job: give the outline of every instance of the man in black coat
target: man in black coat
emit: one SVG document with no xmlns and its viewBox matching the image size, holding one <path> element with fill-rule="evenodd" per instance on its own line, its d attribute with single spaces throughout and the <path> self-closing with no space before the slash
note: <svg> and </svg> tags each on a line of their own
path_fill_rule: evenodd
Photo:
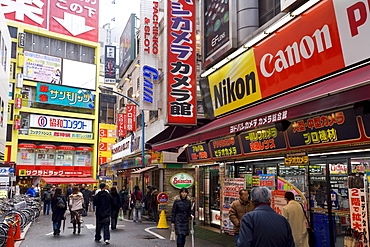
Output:
<svg viewBox="0 0 370 247">
<path fill-rule="evenodd" d="M 255 208 L 253 211 L 249 212 L 243 216 L 240 229 L 240 235 L 237 244 L 238 247 L 282 247 L 280 246 L 289 247 L 295 247 L 294 241 L 289 223 L 285 217 L 276 213 L 270 206 L 271 192 L 267 187 L 254 187 L 251 192 L 251 199 Z"/>
<path fill-rule="evenodd" d="M 109 228 L 110 222 L 111 212 L 111 208 L 114 203 L 111 194 L 107 191 L 108 189 L 105 183 L 101 183 L 99 186 L 101 190 L 94 197 L 94 204 L 96 207 L 95 213 L 96 215 L 96 227 L 95 240 L 96 242 L 100 242 L 101 236 L 101 229 L 103 229 L 104 233 L 104 240 L 105 244 L 109 244 L 110 236 Z"/>
</svg>

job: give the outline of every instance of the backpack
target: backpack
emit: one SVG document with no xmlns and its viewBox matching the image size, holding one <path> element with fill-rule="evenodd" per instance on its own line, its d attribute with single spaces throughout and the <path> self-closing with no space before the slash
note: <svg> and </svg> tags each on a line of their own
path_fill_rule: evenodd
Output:
<svg viewBox="0 0 370 247">
<path fill-rule="evenodd" d="M 49 192 L 45 192 L 45 199 L 43 200 L 47 201 L 51 201 L 52 197 L 52 193 L 48 191 Z"/>
<path fill-rule="evenodd" d="M 62 197 L 58 197 L 57 200 L 57 205 L 56 203 L 57 207 L 64 209 L 66 208 L 66 204 Z"/>
</svg>

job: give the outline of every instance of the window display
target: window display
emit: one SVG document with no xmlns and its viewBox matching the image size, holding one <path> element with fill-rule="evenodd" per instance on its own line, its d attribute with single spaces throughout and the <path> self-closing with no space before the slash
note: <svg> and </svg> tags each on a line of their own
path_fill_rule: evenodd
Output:
<svg viewBox="0 0 370 247">
<path fill-rule="evenodd" d="M 35 153 L 36 145 L 32 144 L 19 144 L 18 147 L 18 151 L 17 164 L 22 165 L 34 165 L 35 163 Z"/>
<path fill-rule="evenodd" d="M 88 147 L 77 147 L 75 153 L 75 158 L 74 165 L 77 166 L 91 166 L 92 148 Z"/>
<path fill-rule="evenodd" d="M 36 165 L 42 165 L 46 166 L 55 165 L 55 156 L 56 146 L 52 145 L 39 145 L 41 146 L 37 146 L 36 153 Z"/>
<path fill-rule="evenodd" d="M 60 166 L 73 166 L 73 159 L 75 151 L 75 147 L 71 146 L 58 146 L 56 152 L 56 160 L 55 165 Z"/>
</svg>

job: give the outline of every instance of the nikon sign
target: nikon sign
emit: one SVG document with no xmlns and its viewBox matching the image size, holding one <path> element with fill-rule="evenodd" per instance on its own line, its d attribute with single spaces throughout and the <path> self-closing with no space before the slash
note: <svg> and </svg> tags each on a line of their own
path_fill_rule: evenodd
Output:
<svg viewBox="0 0 370 247">
<path fill-rule="evenodd" d="M 178 173 L 174 175 L 170 178 L 170 184 L 174 187 L 178 189 L 184 188 L 188 188 L 192 186 L 194 183 L 194 179 L 190 174 L 186 173 Z"/>
</svg>

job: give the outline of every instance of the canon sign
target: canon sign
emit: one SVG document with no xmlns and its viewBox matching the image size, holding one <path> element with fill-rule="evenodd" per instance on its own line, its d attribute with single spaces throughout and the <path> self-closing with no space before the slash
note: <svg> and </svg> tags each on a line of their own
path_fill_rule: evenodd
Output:
<svg viewBox="0 0 370 247">
<path fill-rule="evenodd" d="M 329 27 L 326 25 L 324 25 L 321 30 L 316 29 L 312 36 L 304 36 L 299 42 L 295 42 L 287 46 L 284 50 L 280 50 L 274 55 L 268 53 L 263 56 L 260 62 L 260 66 L 261 72 L 265 77 L 271 77 L 275 72 L 280 72 L 292 66 L 301 62 L 301 59 L 308 59 L 312 57 L 315 52 L 320 53 L 327 49 L 332 48 L 332 40 L 331 42 Z M 269 70 L 270 67 L 274 68 L 271 70 Z"/>
</svg>

